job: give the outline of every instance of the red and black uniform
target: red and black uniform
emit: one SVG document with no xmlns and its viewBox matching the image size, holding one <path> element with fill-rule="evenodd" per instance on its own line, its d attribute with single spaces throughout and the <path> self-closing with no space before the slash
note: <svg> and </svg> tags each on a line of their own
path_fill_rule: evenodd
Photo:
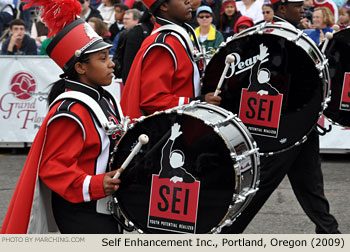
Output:
<svg viewBox="0 0 350 252">
<path fill-rule="evenodd" d="M 103 187 L 103 179 L 109 160 L 109 156 L 115 144 L 117 135 L 107 136 L 100 124 L 87 106 L 73 99 L 67 99 L 58 102 L 51 107 L 34 141 L 21 175 L 2 227 L 1 233 L 40 233 L 47 232 L 51 222 L 50 215 L 53 211 L 55 221 L 61 233 L 118 233 L 118 225 L 111 215 L 100 214 L 96 212 L 96 201 L 106 196 Z M 66 89 L 77 91 L 87 94 L 97 102 L 108 119 L 116 123 L 120 120 L 120 114 L 116 112 L 108 94 L 103 88 L 96 89 L 81 83 L 65 80 Z M 52 190 L 52 208 L 49 204 Z M 44 196 L 45 191 L 48 195 Z"/>
<path fill-rule="evenodd" d="M 178 33 L 170 31 L 164 32 L 157 32 L 146 38 L 136 56 L 132 66 L 124 89 L 121 100 L 121 104 L 124 114 L 133 118 L 137 118 L 141 116 L 189 103 L 192 98 L 199 96 L 200 90 L 200 76 L 198 67 L 184 39 Z M 167 20 L 157 17 L 157 22 L 154 27 L 155 30 L 163 25 L 169 24 L 176 25 Z M 191 27 L 185 24 L 181 29 L 186 29 L 190 32 L 194 32 Z"/>
</svg>

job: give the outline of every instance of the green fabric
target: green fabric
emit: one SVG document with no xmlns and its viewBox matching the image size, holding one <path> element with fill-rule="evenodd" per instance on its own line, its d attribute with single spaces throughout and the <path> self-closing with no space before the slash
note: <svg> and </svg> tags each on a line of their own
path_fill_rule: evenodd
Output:
<svg viewBox="0 0 350 252">
<path fill-rule="evenodd" d="M 40 55 L 47 55 L 46 50 L 47 47 L 50 42 L 51 42 L 52 38 L 46 38 L 42 43 L 40 50 Z"/>
<path fill-rule="evenodd" d="M 224 42 L 224 38 L 222 34 L 218 30 L 217 31 L 213 25 L 211 25 L 208 36 L 207 40 L 206 40 L 202 42 L 199 41 L 200 45 L 205 47 L 206 51 L 207 52 L 211 52 L 211 54 L 214 54 L 215 52 L 219 47 L 222 42 Z M 198 39 L 199 37 L 200 31 L 200 27 L 196 27 L 195 32 Z M 194 40 L 192 36 L 191 35 L 191 39 Z"/>
</svg>

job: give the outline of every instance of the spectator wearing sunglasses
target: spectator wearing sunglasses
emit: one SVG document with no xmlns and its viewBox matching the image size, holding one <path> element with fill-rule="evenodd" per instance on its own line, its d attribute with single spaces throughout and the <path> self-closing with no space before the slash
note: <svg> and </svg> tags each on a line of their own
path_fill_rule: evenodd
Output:
<svg viewBox="0 0 350 252">
<path fill-rule="evenodd" d="M 274 13 L 272 5 L 268 3 L 264 3 L 264 5 L 262 7 L 262 12 L 264 19 L 265 22 L 269 22 L 272 23 L 270 22 L 274 23 L 273 22 Z"/>
<path fill-rule="evenodd" d="M 195 33 L 198 39 L 201 46 L 204 47 L 206 52 L 210 54 L 215 54 L 215 51 L 219 48 L 220 44 L 224 41 L 224 38 L 221 32 L 217 31 L 214 25 L 212 24 L 213 20 L 213 13 L 212 9 L 208 6 L 202 6 L 197 9 L 196 14 L 197 21 L 200 25 L 195 29 Z M 194 40 L 193 35 L 190 39 Z"/>
</svg>

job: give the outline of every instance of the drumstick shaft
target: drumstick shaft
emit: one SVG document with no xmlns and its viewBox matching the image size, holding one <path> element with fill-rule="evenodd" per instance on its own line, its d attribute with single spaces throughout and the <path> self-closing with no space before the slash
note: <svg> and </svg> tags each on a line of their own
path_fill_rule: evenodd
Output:
<svg viewBox="0 0 350 252">
<path fill-rule="evenodd" d="M 147 143 L 148 141 L 148 137 L 144 134 L 139 137 L 139 140 L 135 147 L 134 147 L 132 151 L 128 156 L 126 160 L 124 161 L 120 168 L 117 172 L 113 177 L 113 179 L 115 179 L 119 178 L 121 174 L 127 167 L 136 154 L 138 153 L 142 146 L 142 145 Z"/>
<path fill-rule="evenodd" d="M 225 63 L 225 67 L 221 76 L 219 82 L 215 91 L 214 96 L 216 96 L 218 95 L 224 80 L 226 76 L 228 70 L 232 62 L 233 63 L 235 61 L 235 57 L 233 55 L 229 54 L 226 56 Z"/>
<path fill-rule="evenodd" d="M 321 50 L 322 53 L 324 53 L 326 48 L 327 48 L 327 47 L 329 40 L 330 39 L 326 38 Z"/>
<path fill-rule="evenodd" d="M 226 63 L 225 66 L 224 70 L 220 78 L 219 82 L 215 91 L 214 96 L 217 96 L 220 90 L 223 83 L 225 77 L 230 66 L 230 63 Z"/>
</svg>

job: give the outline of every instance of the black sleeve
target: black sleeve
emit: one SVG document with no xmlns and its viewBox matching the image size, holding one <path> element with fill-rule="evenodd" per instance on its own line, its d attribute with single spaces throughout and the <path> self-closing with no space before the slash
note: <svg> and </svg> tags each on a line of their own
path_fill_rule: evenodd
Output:
<svg viewBox="0 0 350 252">
<path fill-rule="evenodd" d="M 127 33 L 126 40 L 126 45 L 123 59 L 123 63 L 122 78 L 124 83 L 125 83 L 134 59 L 144 39 L 142 27 L 139 25 L 137 25 Z"/>
</svg>

